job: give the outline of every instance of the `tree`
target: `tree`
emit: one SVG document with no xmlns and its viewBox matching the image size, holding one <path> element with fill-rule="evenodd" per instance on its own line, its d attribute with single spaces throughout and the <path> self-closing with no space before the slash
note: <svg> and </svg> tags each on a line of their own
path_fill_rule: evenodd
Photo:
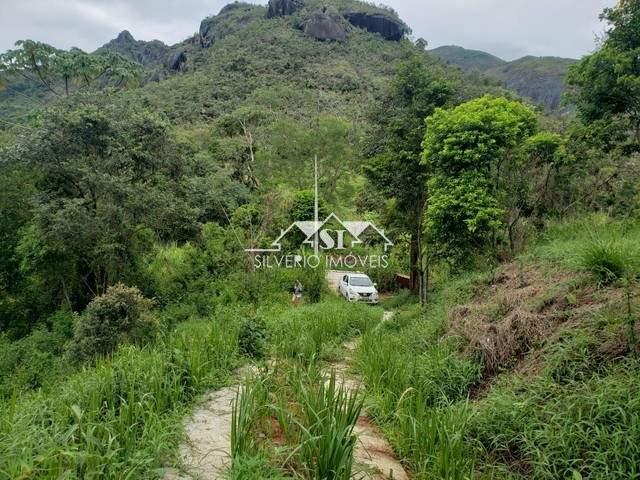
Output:
<svg viewBox="0 0 640 480">
<path fill-rule="evenodd" d="M 432 245 L 432 255 L 460 264 L 488 244 L 496 248 L 498 228 L 503 225 L 510 225 L 509 218 L 514 215 L 511 208 L 520 208 L 522 193 L 517 190 L 521 184 L 512 182 L 513 173 L 524 168 L 523 158 L 516 149 L 537 129 L 537 120 L 533 111 L 521 103 L 501 98 L 485 96 L 461 105 L 452 110 L 438 109 L 426 121 L 427 126 L 424 142 L 423 163 L 429 172 L 428 188 L 429 198 L 425 213 L 428 242 Z M 513 240 L 510 234 L 510 242 L 513 250 Z M 515 204 L 513 198 L 519 199 Z"/>
<path fill-rule="evenodd" d="M 608 213 L 628 215 L 638 208 L 637 188 L 640 169 L 637 154 L 640 150 L 640 3 L 636 0 L 623 0 L 615 7 L 605 9 L 599 19 L 606 21 L 606 31 L 600 47 L 596 52 L 585 57 L 569 71 L 567 82 L 569 87 L 568 98 L 576 104 L 580 122 L 575 122 L 570 131 L 568 149 L 576 160 L 573 176 L 574 180 L 573 197 L 563 210 L 586 205 L 595 209 L 606 209 Z"/>
<path fill-rule="evenodd" d="M 600 18 L 607 22 L 608 26 L 601 48 L 594 53 L 585 57 L 569 70 L 567 82 L 570 88 L 569 98 L 575 102 L 582 120 L 588 122 L 604 119 L 614 116 L 621 116 L 628 119 L 635 135 L 636 149 L 639 148 L 640 136 L 640 2 L 633 0 L 620 2 L 616 8 L 606 8 Z"/>
<path fill-rule="evenodd" d="M 193 205 L 189 180 L 195 172 L 194 160 L 189 147 L 174 140 L 164 119 L 144 109 L 114 105 L 100 95 L 93 95 L 88 98 L 82 96 L 63 102 L 42 114 L 38 128 L 15 145 L 8 153 L 13 162 L 24 162 L 35 172 L 37 193 L 34 216 L 24 233 L 17 248 L 23 271 L 36 281 L 44 291 L 50 291 L 73 308 L 82 307 L 94 296 L 104 293 L 107 287 L 131 274 L 137 257 L 148 248 L 151 240 L 146 232 L 151 231 L 158 239 L 183 241 L 194 237 L 200 230 L 198 221 L 202 213 L 201 206 Z"/>
<path fill-rule="evenodd" d="M 259 126 L 268 120 L 269 116 L 268 112 L 260 108 L 242 107 L 221 117 L 217 123 L 218 130 L 222 135 L 214 141 L 214 150 L 223 163 L 231 168 L 234 173 L 234 178 L 251 188 L 257 188 L 261 185 L 256 172 L 256 155 L 261 145 L 258 136 Z"/>
<path fill-rule="evenodd" d="M 339 196 L 351 194 L 355 156 L 352 146 L 354 142 L 352 124 L 340 118 L 329 116 L 322 116 L 309 123 L 296 122 L 292 120 L 280 120 L 275 122 L 269 133 L 270 143 L 259 155 L 260 172 L 267 186 L 274 187 L 284 184 L 292 185 L 296 190 L 303 190 L 312 187 L 314 183 L 314 158 L 318 157 L 319 186 L 323 199 L 338 204 Z"/>
<path fill-rule="evenodd" d="M 406 233 L 410 239 L 411 282 L 415 291 L 421 284 L 422 270 L 420 262 L 422 255 L 422 222 L 426 199 L 427 167 L 421 160 L 423 139 L 425 134 L 425 118 L 432 114 L 436 108 L 452 103 L 454 92 L 453 85 L 443 77 L 428 67 L 423 57 L 416 56 L 399 67 L 391 84 L 381 101 L 370 114 L 374 127 L 367 141 L 367 154 L 369 161 L 365 166 L 365 173 L 371 185 L 379 192 L 391 200 L 388 204 L 391 208 L 387 213 L 386 224 L 395 226 L 399 233 Z"/>
<path fill-rule="evenodd" d="M 68 51 L 57 49 L 47 44 L 31 40 L 21 40 L 16 43 L 17 49 L 10 50 L 0 55 L 0 79 L 9 84 L 12 77 L 21 77 L 31 82 L 40 83 L 50 92 L 57 96 L 68 95 L 75 91 L 92 88 L 110 86 L 117 88 L 132 85 L 138 78 L 142 67 L 111 51 L 98 54 L 88 54 L 77 48 L 73 48 Z"/>
</svg>

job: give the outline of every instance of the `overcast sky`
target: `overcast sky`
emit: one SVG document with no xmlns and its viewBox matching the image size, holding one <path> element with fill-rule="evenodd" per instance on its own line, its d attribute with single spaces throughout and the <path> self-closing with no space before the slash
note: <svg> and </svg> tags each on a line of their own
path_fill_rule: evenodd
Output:
<svg viewBox="0 0 640 480">
<path fill-rule="evenodd" d="M 577 58 L 593 50 L 596 36 L 602 34 L 602 26 L 597 18 L 602 9 L 615 4 L 616 0 L 388 0 L 382 2 L 395 8 L 412 29 L 416 38 L 423 37 L 433 47 L 451 44 L 487 51 L 508 60 L 527 55 L 550 55 Z M 144 40 L 159 39 L 169 44 L 177 43 L 197 31 L 201 18 L 217 13 L 229 0 L 0 0 L 0 52 L 11 48 L 16 40 L 26 38 L 43 41 L 60 48 L 75 46 L 91 51 L 113 38 L 122 30 L 128 29 L 135 38 Z"/>
</svg>

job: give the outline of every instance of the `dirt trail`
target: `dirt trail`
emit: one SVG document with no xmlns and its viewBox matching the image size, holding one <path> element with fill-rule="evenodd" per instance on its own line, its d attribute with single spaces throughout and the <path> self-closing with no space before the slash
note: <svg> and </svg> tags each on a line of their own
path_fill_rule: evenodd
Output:
<svg viewBox="0 0 640 480">
<path fill-rule="evenodd" d="M 239 385 L 234 385 L 210 393 L 201 404 L 197 406 L 185 426 L 187 442 L 181 446 L 179 454 L 183 470 L 168 469 L 163 480 L 211 480 L 224 478 L 224 472 L 231 462 L 230 451 L 230 438 L 232 419 L 232 403 Z M 250 366 L 240 370 L 235 374 L 239 378 L 243 378 L 254 371 Z"/>
<path fill-rule="evenodd" d="M 224 473 L 230 462 L 230 439 L 232 412 L 231 404 L 239 387 L 235 385 L 210 393 L 206 398 L 194 411 L 185 426 L 187 442 L 180 447 L 180 458 L 182 469 L 167 469 L 163 480 L 210 480 L 224 478 Z M 405 480 L 409 478 L 381 433 L 364 411 L 359 419 L 355 429 L 358 439 L 354 455 L 357 466 L 370 480 Z M 357 345 L 357 339 L 345 344 L 346 354 L 343 360 L 332 365 L 339 377 L 347 388 L 354 389 L 360 387 L 360 380 L 348 372 L 352 361 L 351 356 Z M 238 371 L 238 377 L 242 378 L 248 374 L 250 369 Z M 383 321 L 387 320 L 392 316 L 392 312 L 384 312 Z"/>
<path fill-rule="evenodd" d="M 188 422 L 185 429 L 189 441 L 180 447 L 180 458 L 185 470 L 184 472 L 172 469 L 164 476 L 165 480 L 182 480 L 213 479 L 222 478 L 224 470 L 228 466 L 230 459 L 231 403 L 235 397 L 236 387 L 228 387 L 210 394 L 204 403 L 197 408 Z"/>
<path fill-rule="evenodd" d="M 390 445 L 365 411 L 363 411 L 355 428 L 355 432 L 358 438 L 354 454 L 355 464 L 366 474 L 366 478 L 373 480 L 408 480 L 408 475 L 395 455 Z M 352 353 L 357 347 L 357 340 L 345 343 L 346 354 L 343 360 L 332 364 L 331 368 L 335 369 L 337 375 L 343 382 L 346 388 L 355 389 L 361 385 L 361 380 L 349 372 L 352 361 Z M 392 318 L 393 312 L 384 311 L 383 322 Z"/>
</svg>

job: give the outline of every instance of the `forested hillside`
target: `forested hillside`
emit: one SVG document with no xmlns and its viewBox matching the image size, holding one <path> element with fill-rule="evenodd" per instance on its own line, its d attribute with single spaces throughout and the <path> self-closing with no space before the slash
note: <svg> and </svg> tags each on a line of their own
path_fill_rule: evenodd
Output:
<svg viewBox="0 0 640 480">
<path fill-rule="evenodd" d="M 0 478 L 191 479 L 203 474 L 192 452 L 222 438 L 222 464 L 205 472 L 208 478 L 343 480 L 354 478 L 469 479 L 640 478 L 638 299 L 640 272 L 640 69 L 640 1 L 628 1 L 602 13 L 608 30 L 598 49 L 578 62 L 530 58 L 507 63 L 481 52 L 451 50 L 464 70 L 434 56 L 391 8 L 351 0 L 272 0 L 264 7 L 235 1 L 193 27 L 198 32 L 177 45 L 135 39 L 127 30 L 92 53 L 24 39 L 0 57 Z M 327 285 L 325 269 L 353 269 L 369 275 L 376 297 L 348 289 L 343 300 Z M 562 117 L 536 107 L 535 100 L 556 107 L 565 75 L 567 110 Z M 388 463 L 372 463 L 363 456 L 358 435 L 375 444 Z M 384 256 L 384 265 L 331 263 L 349 256 L 358 259 Z M 228 412 L 206 407 L 224 387 Z M 474 71 L 499 72 L 506 86 Z M 319 198 L 315 206 L 314 169 L 317 160 Z M 315 210 L 326 223 L 321 231 L 313 222 Z M 277 261 L 257 261 L 256 249 Z M 380 300 L 380 307 L 353 304 L 363 301 Z"/>
<path fill-rule="evenodd" d="M 570 66 L 576 64 L 577 60 L 554 57 L 540 57 L 528 56 L 509 62 L 503 60 L 485 52 L 465 49 L 457 46 L 443 46 L 429 51 L 447 63 L 460 66 L 466 72 L 481 72 L 489 77 L 497 79 L 508 88 L 531 100 L 552 110 L 557 110 L 560 106 L 562 95 L 565 90 L 565 81 Z"/>
</svg>

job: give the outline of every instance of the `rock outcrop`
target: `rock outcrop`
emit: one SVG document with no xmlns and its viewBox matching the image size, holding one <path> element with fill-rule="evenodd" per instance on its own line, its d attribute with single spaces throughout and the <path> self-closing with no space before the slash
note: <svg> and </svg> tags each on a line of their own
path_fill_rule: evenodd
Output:
<svg viewBox="0 0 640 480">
<path fill-rule="evenodd" d="M 347 12 L 344 16 L 354 26 L 365 29 L 370 32 L 379 34 L 387 40 L 398 41 L 405 35 L 407 26 L 401 21 L 383 13 L 351 12 Z"/>
<path fill-rule="evenodd" d="M 290 15 L 297 11 L 302 5 L 301 0 L 269 0 L 267 14 L 267 18 L 270 18 Z"/>
<path fill-rule="evenodd" d="M 325 10 L 315 12 L 306 17 L 303 23 L 303 30 L 306 35 L 322 41 L 340 41 L 345 40 L 347 32 L 344 23 L 343 17 L 338 14 L 338 12 L 332 9 L 323 9 Z"/>
<path fill-rule="evenodd" d="M 174 71 L 184 71 L 186 66 L 187 56 L 184 50 L 180 50 L 169 57 L 169 60 L 167 64 L 167 69 Z"/>
<path fill-rule="evenodd" d="M 170 51 L 170 47 L 158 40 L 146 41 L 136 40 L 128 30 L 123 30 L 117 37 L 98 49 L 97 52 L 109 51 L 117 53 L 146 67 L 163 63 Z"/>
</svg>

